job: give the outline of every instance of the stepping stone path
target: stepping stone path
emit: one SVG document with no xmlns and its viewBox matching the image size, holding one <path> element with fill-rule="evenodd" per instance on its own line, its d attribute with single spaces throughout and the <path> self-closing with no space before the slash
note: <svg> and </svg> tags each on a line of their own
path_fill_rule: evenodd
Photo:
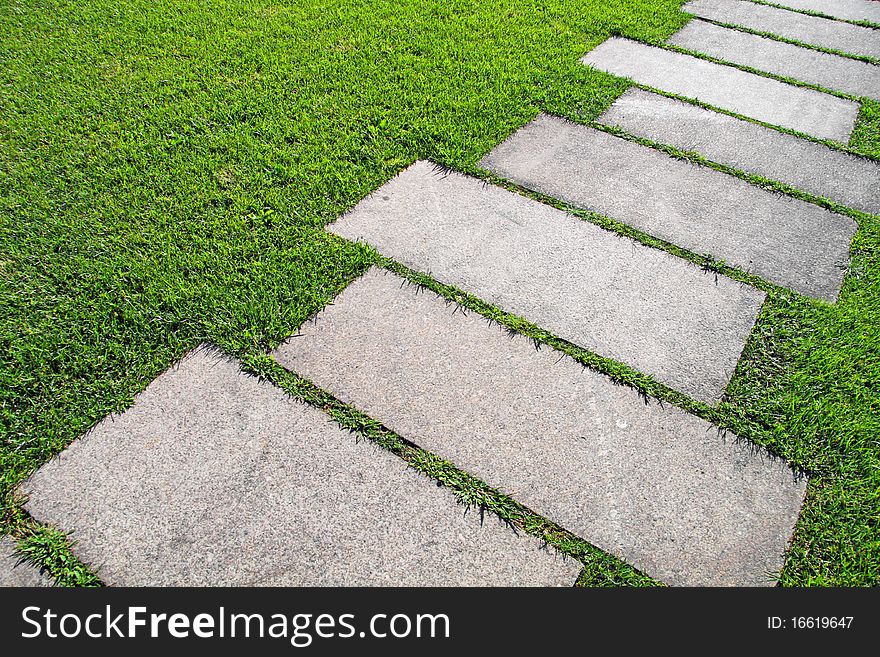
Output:
<svg viewBox="0 0 880 657">
<path fill-rule="evenodd" d="M 763 293 L 724 277 L 718 277 L 676 257 L 616 235 L 552 207 L 460 174 L 445 174 L 428 162 L 418 162 L 387 184 L 330 227 L 331 231 L 350 240 L 363 240 L 411 268 L 432 273 L 437 279 L 464 289 L 493 304 L 524 317 L 570 341 L 656 376 L 659 380 L 709 403 L 717 401 L 727 384 L 764 300 Z"/>
<path fill-rule="evenodd" d="M 722 437 L 710 424 L 673 407 L 645 402 L 636 390 L 621 386 L 548 349 L 537 351 L 529 340 L 488 324 L 481 315 L 459 313 L 443 299 L 409 286 L 393 275 L 375 269 L 351 285 L 328 308 L 274 353 L 277 360 L 366 412 L 411 441 L 474 474 L 575 533 L 672 585 L 767 585 L 768 573 L 777 572 L 804 495 L 804 486 L 782 462 L 768 460 L 732 436 Z"/>
<path fill-rule="evenodd" d="M 582 62 L 602 71 L 629 78 L 636 83 L 690 99 L 694 99 L 740 115 L 817 137 L 844 142 L 848 142 L 858 114 L 858 104 L 810 89 L 802 88 L 695 57 L 615 37 L 602 43 L 583 58 Z"/>
<path fill-rule="evenodd" d="M 773 0 L 773 4 L 805 11 L 813 11 L 830 17 L 853 21 L 869 21 L 880 24 L 880 3 L 876 0 Z"/>
<path fill-rule="evenodd" d="M 880 66 L 866 62 L 808 49 L 799 46 L 720 26 L 700 20 L 693 20 L 669 39 L 668 43 L 730 62 L 853 95 L 880 99 Z"/>
<path fill-rule="evenodd" d="M 543 114 L 493 150 L 480 164 L 489 170 L 526 187 L 586 209 L 597 211 L 699 254 L 708 254 L 807 295 L 832 301 L 837 297 L 848 260 L 849 245 L 857 226 L 853 220 L 799 200 L 766 191 L 723 173 L 676 159 L 654 149 L 587 127 Z"/>
<path fill-rule="evenodd" d="M 856 21 L 869 21 L 880 25 L 880 3 L 876 0 L 772 0 L 774 4 L 797 10 L 816 12 L 834 18 Z"/>
<path fill-rule="evenodd" d="M 737 26 L 763 33 L 768 33 L 805 44 L 854 55 L 880 59 L 880 32 L 874 29 L 758 4 L 745 0 L 693 0 L 683 6 L 682 10 L 708 20 Z"/>
<path fill-rule="evenodd" d="M 15 543 L 9 536 L 0 536 L 0 587 L 48 587 L 53 585 L 53 580 L 43 572 L 22 560 L 15 550 Z"/>
<path fill-rule="evenodd" d="M 200 349 L 151 383 L 130 409 L 117 418 L 109 418 L 26 481 L 22 491 L 31 497 L 25 506 L 35 518 L 72 531 L 76 554 L 96 567 L 105 584 L 133 586 L 452 585 L 573 585 L 580 569 L 578 563 L 542 546 L 539 540 L 513 531 L 491 516 L 482 521 L 477 511 L 465 515 L 452 493 L 409 468 L 402 460 L 338 427 L 322 411 L 290 399 L 278 387 L 241 373 L 237 364 Z"/>
<path fill-rule="evenodd" d="M 778 574 L 807 486 L 788 466 L 677 407 L 646 401 L 638 392 L 486 321 L 375 268 L 351 284 L 326 310 L 273 353 L 276 359 L 421 446 L 447 459 L 572 532 L 670 584 L 763 585 Z M 580 565 L 490 517 L 464 513 L 451 492 L 413 471 L 395 456 L 349 434 L 320 410 L 293 400 L 272 384 L 241 373 L 237 364 L 201 349 L 155 380 L 122 416 L 107 419 L 20 486 L 32 516 L 73 533 L 76 552 L 110 584 L 240 585 L 345 584 L 572 585 Z M 644 372 L 702 402 L 713 403 L 723 392 L 764 298 L 763 293 L 510 191 L 418 161 L 330 227 L 342 237 L 367 240 L 382 252 L 527 319 L 561 337 Z M 485 157 L 483 166 L 553 198 L 589 209 L 696 252 L 710 254 L 800 293 L 833 302 L 839 294 L 855 221 L 596 129 L 541 115 Z M 880 209 L 878 163 L 749 121 L 755 120 L 823 139 L 849 141 L 859 103 L 692 56 L 615 37 L 583 57 L 584 64 L 739 115 L 740 119 L 639 89 L 628 91 L 599 119 L 606 124 L 873 214 Z M 735 0 L 693 0 L 685 10 L 728 27 L 694 21 L 669 42 L 717 58 L 862 97 L 878 97 L 875 65 L 728 28 L 732 25 L 858 56 L 880 57 L 880 31 L 794 11 L 813 11 L 848 20 L 880 21 L 880 6 L 860 0 L 779 0 L 788 10 Z"/>
<path fill-rule="evenodd" d="M 597 120 L 604 124 L 621 128 L 632 134 L 687 151 L 697 152 L 710 160 L 753 174 L 784 183 L 809 193 L 867 213 L 880 213 L 880 163 L 840 151 L 756 124 L 633 87 L 621 97 Z"/>
</svg>

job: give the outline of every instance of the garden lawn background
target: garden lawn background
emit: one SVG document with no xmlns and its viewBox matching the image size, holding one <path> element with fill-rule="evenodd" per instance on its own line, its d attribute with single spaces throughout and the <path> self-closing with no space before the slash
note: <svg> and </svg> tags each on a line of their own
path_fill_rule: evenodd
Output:
<svg viewBox="0 0 880 657">
<path fill-rule="evenodd" d="M 67 584 L 96 584 L 95 574 L 73 557 L 61 533 L 38 525 L 23 513 L 13 487 L 111 412 L 123 411 L 150 382 L 196 344 L 209 342 L 381 443 L 386 430 L 269 363 L 264 355 L 379 258 L 371 249 L 330 236 L 321 228 L 418 157 L 473 174 L 482 155 L 542 110 L 587 124 L 628 87 L 627 82 L 586 68 L 577 59 L 612 33 L 658 44 L 688 21 L 677 0 L 396 0 L 270 0 L 0 0 L 0 524 L 0 532 L 14 533 L 26 554 Z M 860 214 L 851 267 L 838 303 L 832 306 L 774 288 L 720 407 L 706 409 L 621 366 L 594 359 L 602 371 L 703 415 L 785 458 L 812 475 L 808 496 L 780 582 L 786 585 L 880 585 L 880 226 L 877 218 Z M 445 465 L 386 436 L 391 447 L 458 491 L 461 499 L 494 508 L 509 502 Z M 650 580 L 610 557 L 554 539 L 586 562 L 580 584 L 652 584 Z M 880 158 L 880 103 L 865 103 L 850 148 Z M 471 298 L 464 303 L 514 327 L 519 321 Z M 565 349 L 533 326 L 525 332 Z M 454 299 L 461 294 L 432 285 Z"/>
</svg>

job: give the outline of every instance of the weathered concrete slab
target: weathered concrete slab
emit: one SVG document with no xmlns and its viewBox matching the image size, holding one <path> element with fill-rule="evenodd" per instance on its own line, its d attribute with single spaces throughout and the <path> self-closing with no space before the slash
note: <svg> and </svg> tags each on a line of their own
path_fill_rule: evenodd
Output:
<svg viewBox="0 0 880 657">
<path fill-rule="evenodd" d="M 412 441 L 476 475 L 601 548 L 614 553 L 665 582 L 678 585 L 761 585 L 780 569 L 784 551 L 803 499 L 805 488 L 780 461 L 770 461 L 730 435 L 724 440 L 711 425 L 674 407 L 645 402 L 638 393 L 547 349 L 537 351 L 526 337 L 511 336 L 476 313 L 461 313 L 434 295 L 403 284 L 399 277 L 374 269 L 353 284 L 297 336 L 280 347 L 274 355 L 283 364 L 358 407 Z"/>
<path fill-rule="evenodd" d="M 769 33 L 807 44 L 851 54 L 880 58 L 880 32 L 870 28 L 753 3 L 746 0 L 692 0 L 683 6 L 682 10 L 700 17 L 765 33 Z"/>
<path fill-rule="evenodd" d="M 818 137 L 848 143 L 859 111 L 857 103 L 814 90 L 803 88 L 690 56 L 625 39 L 614 37 L 603 42 L 583 58 L 582 62 L 597 69 L 629 78 L 637 83 L 696 100 L 761 121 Z"/>
<path fill-rule="evenodd" d="M 746 66 L 853 95 L 880 99 L 880 66 L 814 50 L 697 20 L 693 20 L 668 40 L 670 44 L 712 56 L 729 62 Z"/>
<path fill-rule="evenodd" d="M 48 587 L 53 585 L 53 581 L 50 576 L 28 563 L 22 561 L 15 551 L 15 542 L 7 536 L 0 536 L 0 587 Z"/>
<path fill-rule="evenodd" d="M 344 431 L 319 410 L 289 399 L 279 388 L 241 373 L 236 364 L 199 350 L 154 381 L 125 414 L 105 421 L 38 472 L 22 488 L 31 496 L 26 508 L 36 517 L 73 532 L 78 555 L 95 566 L 106 583 L 117 585 L 573 585 L 580 564 L 542 546 L 539 540 L 507 528 L 493 515 L 481 524 L 478 512 L 466 514 L 451 492 L 407 467 L 402 460 Z"/>
<path fill-rule="evenodd" d="M 876 0 L 773 0 L 773 4 L 784 6 L 796 10 L 817 12 L 833 18 L 856 21 L 869 21 L 880 25 L 880 3 Z"/>
<path fill-rule="evenodd" d="M 763 302 L 763 293 L 723 277 L 718 278 L 682 260 L 617 235 L 544 204 L 466 176 L 438 173 L 430 162 L 417 162 L 329 228 L 345 238 L 365 240 L 383 253 L 527 319 L 572 342 L 656 376 L 658 380 L 710 403 L 718 399 L 726 386 Z"/>
<path fill-rule="evenodd" d="M 853 220 L 805 202 L 768 191 L 709 168 L 676 159 L 648 147 L 554 117 L 542 115 L 493 150 L 481 163 L 485 168 L 529 188 L 577 206 L 605 214 L 655 236 L 701 254 L 708 254 L 809 296 L 833 301 L 837 297 L 849 258 L 849 246 L 857 226 Z"/>
<path fill-rule="evenodd" d="M 633 134 L 688 151 L 698 152 L 713 161 L 790 185 L 802 190 L 868 213 L 880 213 L 880 164 L 762 126 L 633 87 L 621 97 L 597 120 L 604 124 L 619 127 Z"/>
</svg>

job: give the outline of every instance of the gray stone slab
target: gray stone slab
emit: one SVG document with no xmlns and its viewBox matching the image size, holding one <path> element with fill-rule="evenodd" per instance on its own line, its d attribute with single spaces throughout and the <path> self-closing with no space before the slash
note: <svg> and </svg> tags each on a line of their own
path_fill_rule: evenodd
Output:
<svg viewBox="0 0 880 657">
<path fill-rule="evenodd" d="M 835 301 L 849 260 L 849 246 L 857 225 L 852 219 L 796 199 L 768 191 L 712 169 L 676 159 L 654 149 L 554 117 L 542 115 L 493 150 L 481 163 L 485 168 L 529 188 L 580 207 L 599 212 L 702 255 L 707 253 L 777 284 L 817 298 Z"/>
<path fill-rule="evenodd" d="M 598 119 L 601 123 L 621 128 L 633 134 L 685 150 L 699 153 L 713 161 L 790 185 L 810 193 L 868 213 L 880 213 L 880 164 L 762 126 L 633 87 L 621 97 Z"/>
<path fill-rule="evenodd" d="M 865 62 L 822 52 L 694 19 L 669 39 L 667 43 L 734 63 L 853 95 L 880 99 L 880 66 Z"/>
<path fill-rule="evenodd" d="M 725 439 L 710 424 L 673 407 L 645 401 L 637 392 L 548 349 L 536 350 L 528 339 L 507 332 L 475 313 L 461 313 L 431 293 L 421 292 L 392 275 L 375 269 L 349 286 L 326 310 L 274 353 L 278 361 L 360 408 L 410 440 L 469 471 L 594 544 L 617 555 L 663 581 L 675 585 L 762 585 L 780 569 L 788 540 L 802 504 L 805 487 L 782 462 L 756 454 L 754 449 L 730 436 Z"/>
<path fill-rule="evenodd" d="M 21 559 L 15 551 L 15 542 L 7 536 L 0 536 L 0 587 L 48 587 L 53 585 L 53 581 L 50 576 Z"/>
<path fill-rule="evenodd" d="M 107 419 L 30 478 L 22 488 L 31 497 L 26 508 L 39 519 L 73 532 L 77 555 L 96 567 L 105 583 L 116 585 L 249 585 L 272 586 L 335 585 L 573 585 L 579 571 L 579 563 L 543 546 L 538 539 L 510 530 L 494 516 L 465 511 L 451 492 L 411 469 L 402 460 L 341 429 L 320 411 L 288 398 L 278 387 L 241 373 L 235 363 L 199 350 L 156 379 L 123 415 Z"/>
<path fill-rule="evenodd" d="M 807 44 L 856 55 L 880 58 L 880 32 L 871 28 L 757 4 L 744 0 L 692 0 L 682 7 L 683 11 L 711 20 L 775 35 Z"/>
<path fill-rule="evenodd" d="M 439 174 L 430 162 L 415 163 L 330 227 L 331 232 L 353 240 L 363 239 L 385 254 L 529 320 L 574 343 L 652 374 L 660 381 L 710 403 L 717 400 L 725 388 L 763 302 L 763 293 L 724 277 L 716 277 L 687 262 L 615 234 L 549 206 L 460 174 Z"/>
<path fill-rule="evenodd" d="M 778 5 L 797 10 L 817 12 L 833 18 L 856 21 L 869 21 L 880 25 L 880 3 L 876 0 L 772 0 L 772 4 Z"/>
<path fill-rule="evenodd" d="M 848 143 L 860 106 L 855 102 L 810 89 L 803 88 L 688 55 L 650 46 L 622 38 L 614 37 L 603 42 L 583 58 L 582 62 L 597 69 L 628 78 L 640 84 L 699 101 L 754 119 L 817 137 Z"/>
</svg>

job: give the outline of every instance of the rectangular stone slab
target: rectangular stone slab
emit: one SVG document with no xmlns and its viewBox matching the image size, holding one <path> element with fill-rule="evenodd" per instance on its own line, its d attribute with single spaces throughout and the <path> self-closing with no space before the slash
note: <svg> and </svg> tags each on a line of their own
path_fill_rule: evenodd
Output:
<svg viewBox="0 0 880 657">
<path fill-rule="evenodd" d="M 629 78 L 638 84 L 703 102 L 757 120 L 817 137 L 848 143 L 859 111 L 857 103 L 814 90 L 802 88 L 688 55 L 643 44 L 635 41 L 614 37 L 603 42 L 582 59 L 583 63 L 608 73 Z"/>
<path fill-rule="evenodd" d="M 621 128 L 632 134 L 687 151 L 697 152 L 711 160 L 737 169 L 791 185 L 801 190 L 868 213 L 880 213 L 880 163 L 846 153 L 762 126 L 633 87 L 621 97 L 597 120 L 604 124 Z"/>
<path fill-rule="evenodd" d="M 237 364 L 200 349 L 156 379 L 124 414 L 106 420 L 27 480 L 22 489 L 30 498 L 25 507 L 38 519 L 72 532 L 76 554 L 97 568 L 105 584 L 135 586 L 174 585 L 301 586 L 412 585 L 573 585 L 580 569 L 579 563 L 543 546 L 537 538 L 510 530 L 495 516 L 466 513 L 449 490 L 409 468 L 404 461 L 339 427 L 322 411 L 292 400 L 276 386 L 241 373 Z"/>
<path fill-rule="evenodd" d="M 779 5 L 797 10 L 817 12 L 830 17 L 846 20 L 859 21 L 869 21 L 880 25 L 880 3 L 876 0 L 773 0 L 773 4 Z"/>
<path fill-rule="evenodd" d="M 431 163 L 422 161 L 412 166 L 359 204 L 353 211 L 329 227 L 332 232 L 353 240 L 363 240 L 411 268 L 429 273 L 442 282 L 453 284 L 588 349 L 623 362 L 710 404 L 719 398 L 731 375 L 765 296 L 761 292 L 723 277 L 717 277 L 659 250 L 650 249 L 549 206 L 461 174 L 437 172 Z"/>
<path fill-rule="evenodd" d="M 508 333 L 476 313 L 463 313 L 430 292 L 420 291 L 390 273 L 374 270 L 353 283 L 327 308 L 273 354 L 278 361 L 364 411 L 418 445 L 445 458 L 601 548 L 614 553 L 653 576 L 672 585 L 763 585 L 778 571 L 804 496 L 805 482 L 796 480 L 786 464 L 759 454 L 732 436 L 722 437 L 712 425 L 677 408 L 646 401 L 639 393 L 546 348 L 537 351 L 529 339 Z"/>
<path fill-rule="evenodd" d="M 15 542 L 7 536 L 0 536 L 0 588 L 11 587 L 51 587 L 54 581 L 46 574 L 20 558 L 15 551 Z"/>
<path fill-rule="evenodd" d="M 710 20 L 775 35 L 796 41 L 849 54 L 880 58 L 880 32 L 870 28 L 757 4 L 744 0 L 692 0 L 682 7 L 682 11 Z"/>
<path fill-rule="evenodd" d="M 853 95 L 880 99 L 880 66 L 865 62 L 818 51 L 697 20 L 693 20 L 668 40 L 670 44 L 720 59 Z"/>
<path fill-rule="evenodd" d="M 522 185 L 571 204 L 601 213 L 699 254 L 709 254 L 780 285 L 817 298 L 835 301 L 849 260 L 849 245 L 857 226 L 851 218 L 829 212 L 821 207 L 768 191 L 721 172 L 670 157 L 654 149 L 554 117 L 542 115 L 500 144 L 481 163 L 485 168 Z"/>
</svg>

